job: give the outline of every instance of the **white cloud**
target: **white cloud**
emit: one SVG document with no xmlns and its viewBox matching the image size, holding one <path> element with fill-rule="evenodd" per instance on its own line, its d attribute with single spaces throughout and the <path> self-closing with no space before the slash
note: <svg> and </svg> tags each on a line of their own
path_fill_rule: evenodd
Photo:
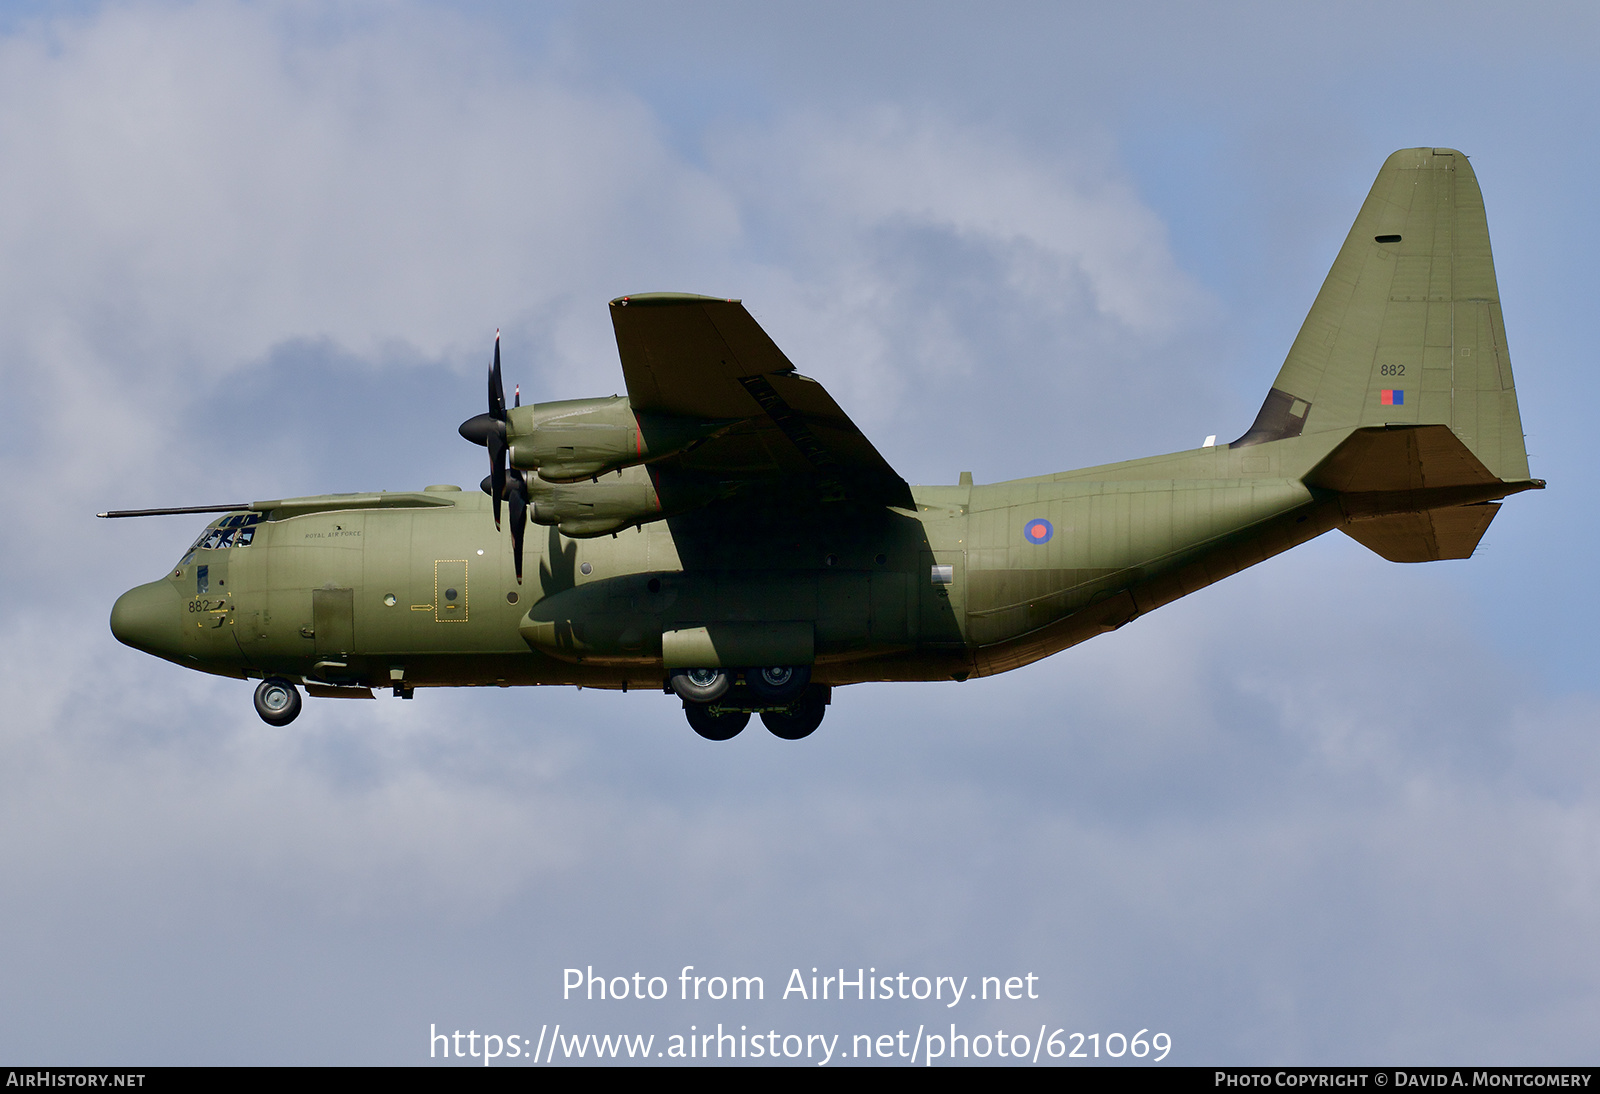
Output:
<svg viewBox="0 0 1600 1094">
<path fill-rule="evenodd" d="M 848 411 L 875 430 L 904 415 L 901 444 L 918 441 L 926 423 L 948 416 L 952 396 L 970 416 L 1022 416 L 1032 434 L 1037 413 L 1070 398 L 1089 406 L 1107 397 L 1107 356 L 1145 366 L 1131 370 L 1140 386 L 1168 370 L 1158 352 L 1208 319 L 1208 300 L 1174 262 L 1163 227 L 1111 167 L 1092 156 L 1034 156 L 1003 135 L 884 105 L 845 115 L 798 114 L 769 124 L 721 130 L 710 139 L 713 170 L 733 189 L 767 247 L 766 269 L 752 270 L 747 300 L 801 366 L 827 380 Z M 1029 386 L 1039 398 L 1019 401 L 1014 393 Z M 1115 386 L 1126 395 L 1126 375 Z"/>
<path fill-rule="evenodd" d="M 1042 163 L 1002 137 L 883 107 L 841 126 L 837 118 L 808 116 L 784 126 L 747 154 L 770 156 L 767 180 L 782 179 L 815 201 L 832 232 L 865 233 L 903 221 L 929 226 L 1009 251 L 1005 289 L 1043 308 L 1062 299 L 1061 285 L 1084 280 L 1095 311 L 1119 324 L 1126 333 L 1146 338 L 1168 332 L 1190 316 L 1198 302 L 1196 291 L 1174 264 L 1163 225 L 1126 185 L 1094 162 Z"/>
<path fill-rule="evenodd" d="M 99 333 L 100 352 L 115 360 L 174 352 L 206 369 L 238 367 L 287 337 L 328 337 L 364 356 L 400 339 L 427 356 L 479 348 L 496 322 L 613 278 L 619 249 L 703 247 L 727 240 L 736 226 L 727 202 L 705 178 L 664 151 L 648 111 L 625 97 L 575 93 L 517 67 L 483 30 L 444 14 L 412 9 L 335 31 L 317 27 L 307 12 L 237 5 L 117 7 L 0 43 L 0 154 L 13 168 L 0 178 L 0 246 L 6 255 L 7 326 L 15 335 L 50 317 Z"/>
</svg>

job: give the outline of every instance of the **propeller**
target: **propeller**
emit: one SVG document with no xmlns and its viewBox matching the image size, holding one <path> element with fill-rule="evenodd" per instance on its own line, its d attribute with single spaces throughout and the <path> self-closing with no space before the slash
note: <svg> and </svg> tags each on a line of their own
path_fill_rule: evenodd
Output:
<svg viewBox="0 0 1600 1094">
<path fill-rule="evenodd" d="M 509 501 L 514 562 L 518 584 L 522 583 L 523 547 L 529 503 L 527 478 L 521 470 L 507 467 L 507 417 L 500 357 L 500 333 L 497 329 L 492 363 L 488 376 L 488 412 L 474 416 L 461 424 L 458 431 L 463 438 L 487 448 L 490 462 L 490 473 L 481 486 L 491 496 L 496 530 L 501 528 L 501 499 Z M 515 406 L 520 406 L 520 385 L 515 390 Z"/>
<path fill-rule="evenodd" d="M 511 469 L 508 496 L 511 523 L 514 565 L 518 584 L 522 584 L 524 538 L 528 522 L 528 489 L 526 475 L 521 469 Z"/>
</svg>

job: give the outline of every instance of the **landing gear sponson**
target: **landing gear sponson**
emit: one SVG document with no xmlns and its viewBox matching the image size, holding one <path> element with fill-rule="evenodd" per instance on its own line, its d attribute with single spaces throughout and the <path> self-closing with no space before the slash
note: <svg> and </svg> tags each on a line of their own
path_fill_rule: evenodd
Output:
<svg viewBox="0 0 1600 1094">
<path fill-rule="evenodd" d="M 674 670 L 669 679 L 670 690 L 683 700 L 685 715 L 692 729 L 706 740 L 728 741 L 746 727 L 752 713 L 759 713 L 768 731 L 785 740 L 799 740 L 808 736 L 819 727 L 831 698 L 830 687 L 810 684 L 810 666 L 775 666 L 740 670 L 704 668 Z"/>
</svg>

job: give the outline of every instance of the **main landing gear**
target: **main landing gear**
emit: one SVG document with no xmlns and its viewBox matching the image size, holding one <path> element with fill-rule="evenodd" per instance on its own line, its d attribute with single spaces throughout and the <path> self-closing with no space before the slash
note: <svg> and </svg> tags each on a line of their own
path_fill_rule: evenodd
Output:
<svg viewBox="0 0 1600 1094">
<path fill-rule="evenodd" d="M 684 705 L 685 715 L 692 729 L 703 738 L 714 741 L 729 740 L 743 730 L 750 720 L 750 712 L 741 710 L 724 711 L 710 704 L 693 702 L 685 700 Z"/>
<path fill-rule="evenodd" d="M 279 727 L 288 725 L 298 716 L 302 708 L 302 700 L 298 689 L 289 681 L 279 678 L 267 678 L 255 690 L 254 703 L 258 715 L 268 724 Z"/>
<path fill-rule="evenodd" d="M 683 700 L 685 715 L 692 729 L 705 740 L 729 741 L 746 727 L 752 713 L 758 713 L 767 729 L 782 740 L 801 740 L 817 729 L 826 713 L 831 688 L 810 684 L 810 666 L 775 666 L 734 671 L 714 668 L 674 670 L 669 679 L 671 690 Z M 735 675 L 743 678 L 736 686 Z"/>
</svg>

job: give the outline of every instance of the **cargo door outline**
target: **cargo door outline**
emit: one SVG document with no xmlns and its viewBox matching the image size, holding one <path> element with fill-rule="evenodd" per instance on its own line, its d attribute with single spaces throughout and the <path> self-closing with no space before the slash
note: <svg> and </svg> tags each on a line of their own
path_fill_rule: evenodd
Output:
<svg viewBox="0 0 1600 1094">
<path fill-rule="evenodd" d="M 454 560 L 435 560 L 434 565 L 434 593 L 433 606 L 435 622 L 468 622 L 469 606 L 468 561 L 464 559 Z"/>
</svg>

